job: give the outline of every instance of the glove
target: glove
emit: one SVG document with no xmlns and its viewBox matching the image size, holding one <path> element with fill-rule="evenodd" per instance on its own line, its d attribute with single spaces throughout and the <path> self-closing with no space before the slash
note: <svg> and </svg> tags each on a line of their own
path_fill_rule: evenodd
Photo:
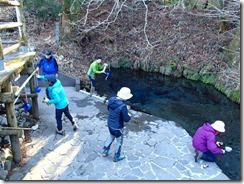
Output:
<svg viewBox="0 0 244 184">
<path fill-rule="evenodd" d="M 131 117 L 131 114 L 129 112 L 128 115 L 129 116 Z"/>
<path fill-rule="evenodd" d="M 222 149 L 223 154 L 226 152 L 224 151 L 226 150 Z"/>
<path fill-rule="evenodd" d="M 101 72 L 105 74 L 106 74 L 105 69 L 106 71 L 106 67 L 105 66 Z"/>
<path fill-rule="evenodd" d="M 102 64 L 106 67 L 109 65 L 106 63 Z"/>
<path fill-rule="evenodd" d="M 46 97 L 44 97 L 42 102 L 45 103 L 49 104 L 48 103 L 49 99 Z"/>
<path fill-rule="evenodd" d="M 40 80 L 45 79 L 44 75 L 42 75 L 36 74 L 36 78 L 38 79 L 42 79 Z"/>
<path fill-rule="evenodd" d="M 217 147 L 221 148 L 219 147 L 223 146 L 223 142 L 221 142 L 217 141 L 216 143 Z"/>
</svg>

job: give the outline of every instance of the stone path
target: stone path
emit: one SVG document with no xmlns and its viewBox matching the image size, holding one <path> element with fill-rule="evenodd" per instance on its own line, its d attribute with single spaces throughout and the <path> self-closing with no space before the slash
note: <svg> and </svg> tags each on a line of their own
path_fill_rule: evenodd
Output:
<svg viewBox="0 0 244 184">
<path fill-rule="evenodd" d="M 38 130 L 31 132 L 32 142 L 26 144 L 27 152 L 26 164 L 20 168 L 15 168 L 9 180 L 230 180 L 215 163 L 209 163 L 209 168 L 202 168 L 202 163 L 195 163 L 193 158 L 194 156 L 194 150 L 191 145 L 191 138 L 185 130 L 176 126 L 174 122 L 170 121 L 165 121 L 159 118 L 143 113 L 129 110 L 133 117 L 131 121 L 126 125 L 125 131 L 124 142 L 122 151 L 127 158 L 119 162 L 113 162 L 114 147 L 112 146 L 108 157 L 105 158 L 101 156 L 102 147 L 108 135 L 106 122 L 107 118 L 107 110 L 102 98 L 94 97 L 90 97 L 86 92 L 76 92 L 74 87 L 66 87 L 65 89 L 70 101 L 69 108 L 77 121 L 79 128 L 74 134 L 71 125 L 67 118 L 64 118 L 63 125 L 66 132 L 65 136 L 55 135 L 56 121 L 55 123 L 54 107 L 46 105 L 40 102 L 44 96 L 44 88 L 39 94 L 40 121 Z"/>
</svg>

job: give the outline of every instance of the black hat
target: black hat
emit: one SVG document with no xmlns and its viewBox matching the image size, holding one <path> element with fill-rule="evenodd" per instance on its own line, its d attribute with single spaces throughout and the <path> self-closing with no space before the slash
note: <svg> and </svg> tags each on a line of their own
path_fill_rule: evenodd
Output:
<svg viewBox="0 0 244 184">
<path fill-rule="evenodd" d="M 97 60 L 98 59 L 102 59 L 102 56 L 100 55 L 98 55 L 94 58 Z"/>
<path fill-rule="evenodd" d="M 49 81 L 54 84 L 56 81 L 57 80 L 55 75 L 45 75 L 45 78 Z"/>
<path fill-rule="evenodd" d="M 44 54 L 47 55 L 51 55 L 51 51 L 49 50 L 45 50 Z"/>
</svg>

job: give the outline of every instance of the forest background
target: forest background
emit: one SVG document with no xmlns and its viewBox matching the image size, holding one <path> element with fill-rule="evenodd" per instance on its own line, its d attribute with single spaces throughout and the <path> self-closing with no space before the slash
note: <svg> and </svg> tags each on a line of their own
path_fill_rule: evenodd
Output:
<svg viewBox="0 0 244 184">
<path fill-rule="evenodd" d="M 240 79 L 241 75 L 240 54 L 240 31 L 241 27 L 240 20 L 241 13 L 240 9 L 241 5 L 239 0 L 41 0 L 20 0 L 23 2 L 27 33 L 29 46 L 35 47 L 37 54 L 34 62 L 38 62 L 42 56 L 45 49 L 50 49 L 56 57 L 61 71 L 75 77 L 79 78 L 85 86 L 89 83 L 86 77 L 86 73 L 89 65 L 94 59 L 95 55 L 101 54 L 106 62 L 112 67 L 126 67 L 135 70 L 140 69 L 149 72 L 157 72 L 178 77 L 184 77 L 188 79 L 201 81 L 205 83 L 213 85 L 233 101 L 240 104 Z M 1 8 L 0 22 L 11 22 L 16 21 L 15 10 L 10 8 Z M 18 38 L 18 29 L 8 30 L 2 33 L 2 40 L 14 37 Z"/>
</svg>

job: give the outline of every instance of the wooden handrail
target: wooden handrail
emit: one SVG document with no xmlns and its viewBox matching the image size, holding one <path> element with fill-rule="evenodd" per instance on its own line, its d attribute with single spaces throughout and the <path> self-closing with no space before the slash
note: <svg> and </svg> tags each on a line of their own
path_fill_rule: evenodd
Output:
<svg viewBox="0 0 244 184">
<path fill-rule="evenodd" d="M 19 22 L 8 22 L 4 23 L 6 22 L 1 22 L 0 25 L 0 30 L 5 29 L 13 28 L 17 27 L 21 27 L 23 24 Z"/>
<path fill-rule="evenodd" d="M 21 43 L 17 43 L 17 44 L 12 45 L 9 47 L 3 49 L 3 55 L 5 55 L 13 51 L 14 50 L 18 49 L 21 45 Z"/>
<path fill-rule="evenodd" d="M 15 6 L 16 12 L 17 22 L 0 22 L 0 33 L 2 29 L 17 28 L 18 28 L 19 32 L 19 43 L 9 46 L 11 47 L 4 48 L 3 49 L 1 37 L 0 40 L 0 59 L 2 60 L 5 55 L 13 51 L 18 48 L 22 45 L 27 45 L 27 36 L 26 32 L 25 21 L 23 11 L 23 0 L 0 0 L 0 7 L 3 6 Z M 19 139 L 16 135 L 22 136 L 20 135 L 15 133 L 14 130 L 1 130 L 0 133 L 1 134 L 5 136 L 3 132 L 7 135 L 10 135 L 11 145 L 11 150 L 13 153 L 13 161 L 16 163 L 20 163 L 22 159 Z M 15 113 L 14 105 L 12 101 L 5 103 L 6 111 L 6 118 L 9 126 L 12 127 L 17 127 L 17 119 Z M 25 87 L 28 82 L 30 82 L 30 92 L 34 92 L 35 89 L 34 84 L 34 75 L 37 71 L 37 69 L 31 73 L 31 74 L 17 91 L 11 93 L 14 93 L 15 97 L 19 98 L 21 90 Z M 32 112 L 34 116 L 34 117 L 38 119 L 39 115 L 38 108 L 38 103 L 37 97 L 33 97 L 32 100 Z M 11 91 L 11 83 L 8 79 L 4 84 L 3 88 L 1 88 L 1 93 L 6 93 Z M 30 56 L 35 55 L 35 53 L 28 52 L 27 54 L 22 55 L 18 56 L 19 57 L 17 58 L 25 56 L 24 55 L 28 55 L 28 59 L 27 61 L 34 58 L 29 57 Z M 23 68 L 21 64 L 21 67 L 18 72 L 22 71 Z M 14 104 L 16 102 L 16 98 L 15 100 Z M 8 76 L 9 78 L 10 80 L 10 76 Z"/>
<path fill-rule="evenodd" d="M 30 74 L 29 76 L 21 86 L 15 93 L 15 96 L 18 96 L 23 88 L 24 88 L 29 81 L 38 70 L 38 68 L 37 68 L 32 72 L 31 76 Z"/>
<path fill-rule="evenodd" d="M 17 1 L 13 1 L 9 0 L 11 1 L 7 0 L 0 0 L 0 5 L 14 6 L 20 6 L 20 3 Z"/>
</svg>

